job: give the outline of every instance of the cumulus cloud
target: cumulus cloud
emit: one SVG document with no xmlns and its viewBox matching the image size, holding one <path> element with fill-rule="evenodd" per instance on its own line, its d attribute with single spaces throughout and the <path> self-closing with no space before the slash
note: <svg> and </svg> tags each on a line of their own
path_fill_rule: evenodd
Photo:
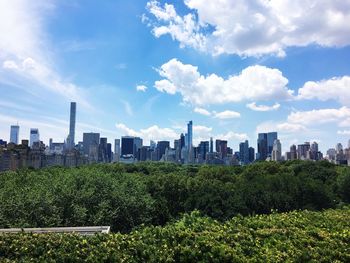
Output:
<svg viewBox="0 0 350 263">
<path fill-rule="evenodd" d="M 196 107 L 194 108 L 194 112 L 195 112 L 202 115 L 208 116 L 212 115 L 210 114 L 212 113 L 207 110 L 203 108 Z"/>
<path fill-rule="evenodd" d="M 226 119 L 239 118 L 241 117 L 240 113 L 234 111 L 226 110 L 227 111 L 219 112 L 214 112 L 214 117 L 220 119 Z"/>
<path fill-rule="evenodd" d="M 184 101 L 195 105 L 216 104 L 245 101 L 250 100 L 279 100 L 292 98 L 293 91 L 287 88 L 288 81 L 278 69 L 273 69 L 263 66 L 256 65 L 245 68 L 240 74 L 225 79 L 215 74 L 204 76 L 199 73 L 198 67 L 188 64 L 184 64 L 175 58 L 162 65 L 158 71 L 160 75 L 164 79 L 155 82 L 154 86 L 157 90 L 171 94 L 180 93 Z"/>
<path fill-rule="evenodd" d="M 284 122 L 277 122 L 270 121 L 259 124 L 256 129 L 257 133 L 267 132 L 276 131 L 280 133 L 287 134 L 293 134 L 307 131 L 307 129 L 304 125 L 296 123 Z"/>
<path fill-rule="evenodd" d="M 125 124 L 121 123 L 116 123 L 116 128 L 121 131 L 124 135 L 133 136 L 137 136 L 142 138 L 146 141 L 153 140 L 157 141 L 160 140 L 169 140 L 171 141 L 178 138 L 179 136 L 173 129 L 167 128 L 162 128 L 156 125 L 151 126 L 147 128 L 141 129 L 137 131 L 126 126 Z"/>
<path fill-rule="evenodd" d="M 338 136 L 339 135 L 343 135 L 348 136 L 350 135 L 350 130 L 341 130 L 337 131 Z"/>
<path fill-rule="evenodd" d="M 326 80 L 322 80 L 317 82 L 311 81 L 306 82 L 303 87 L 298 90 L 298 94 L 297 99 L 317 99 L 323 101 L 331 100 L 335 100 L 339 102 L 344 105 L 350 106 L 350 76 L 342 76 L 344 77 L 339 77 Z"/>
<path fill-rule="evenodd" d="M 181 47 L 188 46 L 214 54 L 237 54 L 241 56 L 258 56 L 266 54 L 273 54 L 284 57 L 286 47 L 295 46 L 306 46 L 312 44 L 330 47 L 338 47 L 350 45 L 350 3 L 346 1 L 336 1 L 322 0 L 316 1 L 306 0 L 265 1 L 257 0 L 250 1 L 240 0 L 235 1 L 229 0 L 214 1 L 198 0 L 184 0 L 185 5 L 192 11 L 184 16 L 177 15 L 174 5 L 168 4 L 161 6 L 159 2 L 154 0 L 147 3 L 148 12 L 154 16 L 154 20 L 147 19 L 149 25 L 153 27 L 152 32 L 157 38 L 168 33 L 175 40 L 179 42 Z"/>
<path fill-rule="evenodd" d="M 190 46 L 202 50 L 204 50 L 205 43 L 206 39 L 204 35 L 200 32 L 202 27 L 197 23 L 195 14 L 188 14 L 182 17 L 178 15 L 173 5 L 165 3 L 163 7 L 156 1 L 151 1 L 147 3 L 146 9 L 162 24 L 163 23 L 165 25 L 153 25 L 152 33 L 158 38 L 163 35 L 169 34 L 173 40 L 179 41 L 181 47 Z M 150 20 L 143 16 L 143 22 L 147 21 L 147 23 L 151 26 Z"/>
<path fill-rule="evenodd" d="M 229 132 L 222 134 L 217 135 L 216 138 L 229 141 L 242 141 L 250 139 L 246 133 L 236 133 L 232 131 L 229 131 Z"/>
<path fill-rule="evenodd" d="M 323 109 L 307 111 L 298 111 L 290 113 L 288 117 L 288 122 L 312 126 L 321 124 L 330 123 L 337 123 L 339 124 L 349 119 L 350 119 L 350 108 L 344 106 L 338 109 Z"/>
<path fill-rule="evenodd" d="M 143 85 L 137 85 L 136 88 L 137 91 L 140 91 L 145 92 L 147 90 L 147 86 Z"/>
<path fill-rule="evenodd" d="M 247 104 L 246 106 L 250 109 L 254 111 L 262 111 L 260 112 L 272 111 L 276 110 L 280 108 L 280 104 L 279 103 L 275 103 L 275 104 L 271 106 L 263 105 L 258 105 L 254 102 Z"/>
</svg>

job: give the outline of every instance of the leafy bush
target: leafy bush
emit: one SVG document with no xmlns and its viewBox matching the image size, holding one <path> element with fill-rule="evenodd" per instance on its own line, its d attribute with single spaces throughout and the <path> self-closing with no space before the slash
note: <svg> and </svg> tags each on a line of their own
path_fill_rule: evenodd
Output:
<svg viewBox="0 0 350 263">
<path fill-rule="evenodd" d="M 221 221 L 225 221 L 237 215 L 268 214 L 273 210 L 284 212 L 300 209 L 319 210 L 336 207 L 350 202 L 350 168 L 337 166 L 326 162 L 310 162 L 294 161 L 285 163 L 261 162 L 244 167 L 204 166 L 189 166 L 166 163 L 140 163 L 128 165 L 120 164 L 108 164 L 92 165 L 75 168 L 63 168 L 57 167 L 37 170 L 31 169 L 0 173 L 0 228 L 15 227 L 85 226 L 90 225 L 111 225 L 113 231 L 128 232 L 141 225 L 163 225 L 172 220 L 178 219 L 184 213 L 189 213 L 194 210 L 198 210 L 204 215 Z"/>
<path fill-rule="evenodd" d="M 304 211 L 246 217 L 239 216 L 223 223 L 207 217 L 201 217 L 197 211 L 184 215 L 180 220 L 162 227 L 147 227 L 125 234 L 98 235 L 90 237 L 74 235 L 50 234 L 8 234 L 0 235 L 0 262 L 16 261 L 25 262 L 248 262 L 350 262 L 350 207 L 341 209 L 318 212 Z"/>
</svg>

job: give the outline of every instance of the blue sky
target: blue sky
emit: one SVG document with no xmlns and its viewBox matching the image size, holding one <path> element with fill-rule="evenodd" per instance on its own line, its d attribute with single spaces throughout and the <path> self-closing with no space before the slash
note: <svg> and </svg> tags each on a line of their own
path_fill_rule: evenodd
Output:
<svg viewBox="0 0 350 263">
<path fill-rule="evenodd" d="M 9 139 L 10 125 L 18 122 L 21 127 L 20 138 L 29 138 L 29 128 L 39 128 L 42 139 L 46 144 L 51 137 L 56 141 L 63 141 L 68 133 L 69 101 L 78 101 L 76 140 L 81 140 L 83 132 L 99 132 L 111 141 L 123 135 L 135 135 L 143 137 L 147 146 L 150 139 L 172 141 L 185 131 L 186 123 L 192 119 L 194 123 L 194 138 L 196 143 L 211 137 L 226 139 L 235 151 L 242 140 L 249 139 L 251 145 L 256 147 L 257 132 L 278 131 L 285 152 L 292 143 L 317 140 L 324 151 L 340 142 L 347 146 L 350 133 L 350 1 L 303 1 L 299 0 L 273 1 L 258 0 L 250 1 L 223 0 L 215 3 L 202 0 L 152 1 L 133 0 L 129 1 L 109 0 L 104 1 L 44 0 L 33 1 L 19 0 L 10 1 L 0 0 L 0 138 Z"/>
</svg>

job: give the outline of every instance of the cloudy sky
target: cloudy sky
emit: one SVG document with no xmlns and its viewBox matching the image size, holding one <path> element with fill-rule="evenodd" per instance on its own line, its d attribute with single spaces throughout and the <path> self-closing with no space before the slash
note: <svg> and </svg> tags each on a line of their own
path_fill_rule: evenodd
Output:
<svg viewBox="0 0 350 263">
<path fill-rule="evenodd" d="M 248 139 L 255 148 L 257 132 L 278 131 L 282 142 L 283 150 L 287 150 L 291 144 L 317 140 L 324 151 L 339 142 L 347 145 L 350 133 L 350 0 L 223 0 L 217 1 L 195 0 L 158 1 L 136 0 L 83 0 L 0 0 L 0 138 L 9 140 L 10 125 L 19 122 L 21 139 L 29 138 L 29 128 L 39 128 L 42 139 L 46 144 L 51 137 L 56 141 L 63 141 L 68 133 L 69 101 L 78 102 L 77 123 L 77 140 L 81 140 L 83 132 L 99 132 L 110 140 L 126 135 L 135 135 L 143 137 L 146 145 L 152 140 L 176 139 L 184 130 L 188 121 L 193 120 L 195 142 L 213 137 L 228 140 L 230 146 L 237 151 L 239 142 Z"/>
</svg>

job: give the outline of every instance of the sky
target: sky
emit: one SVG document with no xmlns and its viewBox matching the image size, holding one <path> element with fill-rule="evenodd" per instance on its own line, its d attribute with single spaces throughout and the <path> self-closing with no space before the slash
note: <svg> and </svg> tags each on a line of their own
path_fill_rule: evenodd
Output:
<svg viewBox="0 0 350 263">
<path fill-rule="evenodd" d="M 350 0 L 224 0 L 216 1 L 194 0 L 159 1 L 135 0 L 79 0 L 0 0 L 0 139 L 9 140 L 10 126 L 18 123 L 20 127 L 20 139 L 29 139 L 29 128 L 39 128 L 41 139 L 47 144 L 50 137 L 57 143 L 67 138 L 69 126 L 69 102 L 77 101 L 76 141 L 82 140 L 83 132 L 99 132 L 111 142 L 125 135 L 142 136 L 145 145 L 149 145 L 149 140 L 175 140 L 186 130 L 186 123 L 192 119 L 194 127 L 193 135 L 195 144 L 210 138 L 228 140 L 228 145 L 236 151 L 240 142 L 248 139 L 251 146 L 256 147 L 257 132 L 277 131 L 285 152 L 293 144 L 316 141 L 323 152 L 340 142 L 346 147 L 350 138 Z"/>
</svg>

